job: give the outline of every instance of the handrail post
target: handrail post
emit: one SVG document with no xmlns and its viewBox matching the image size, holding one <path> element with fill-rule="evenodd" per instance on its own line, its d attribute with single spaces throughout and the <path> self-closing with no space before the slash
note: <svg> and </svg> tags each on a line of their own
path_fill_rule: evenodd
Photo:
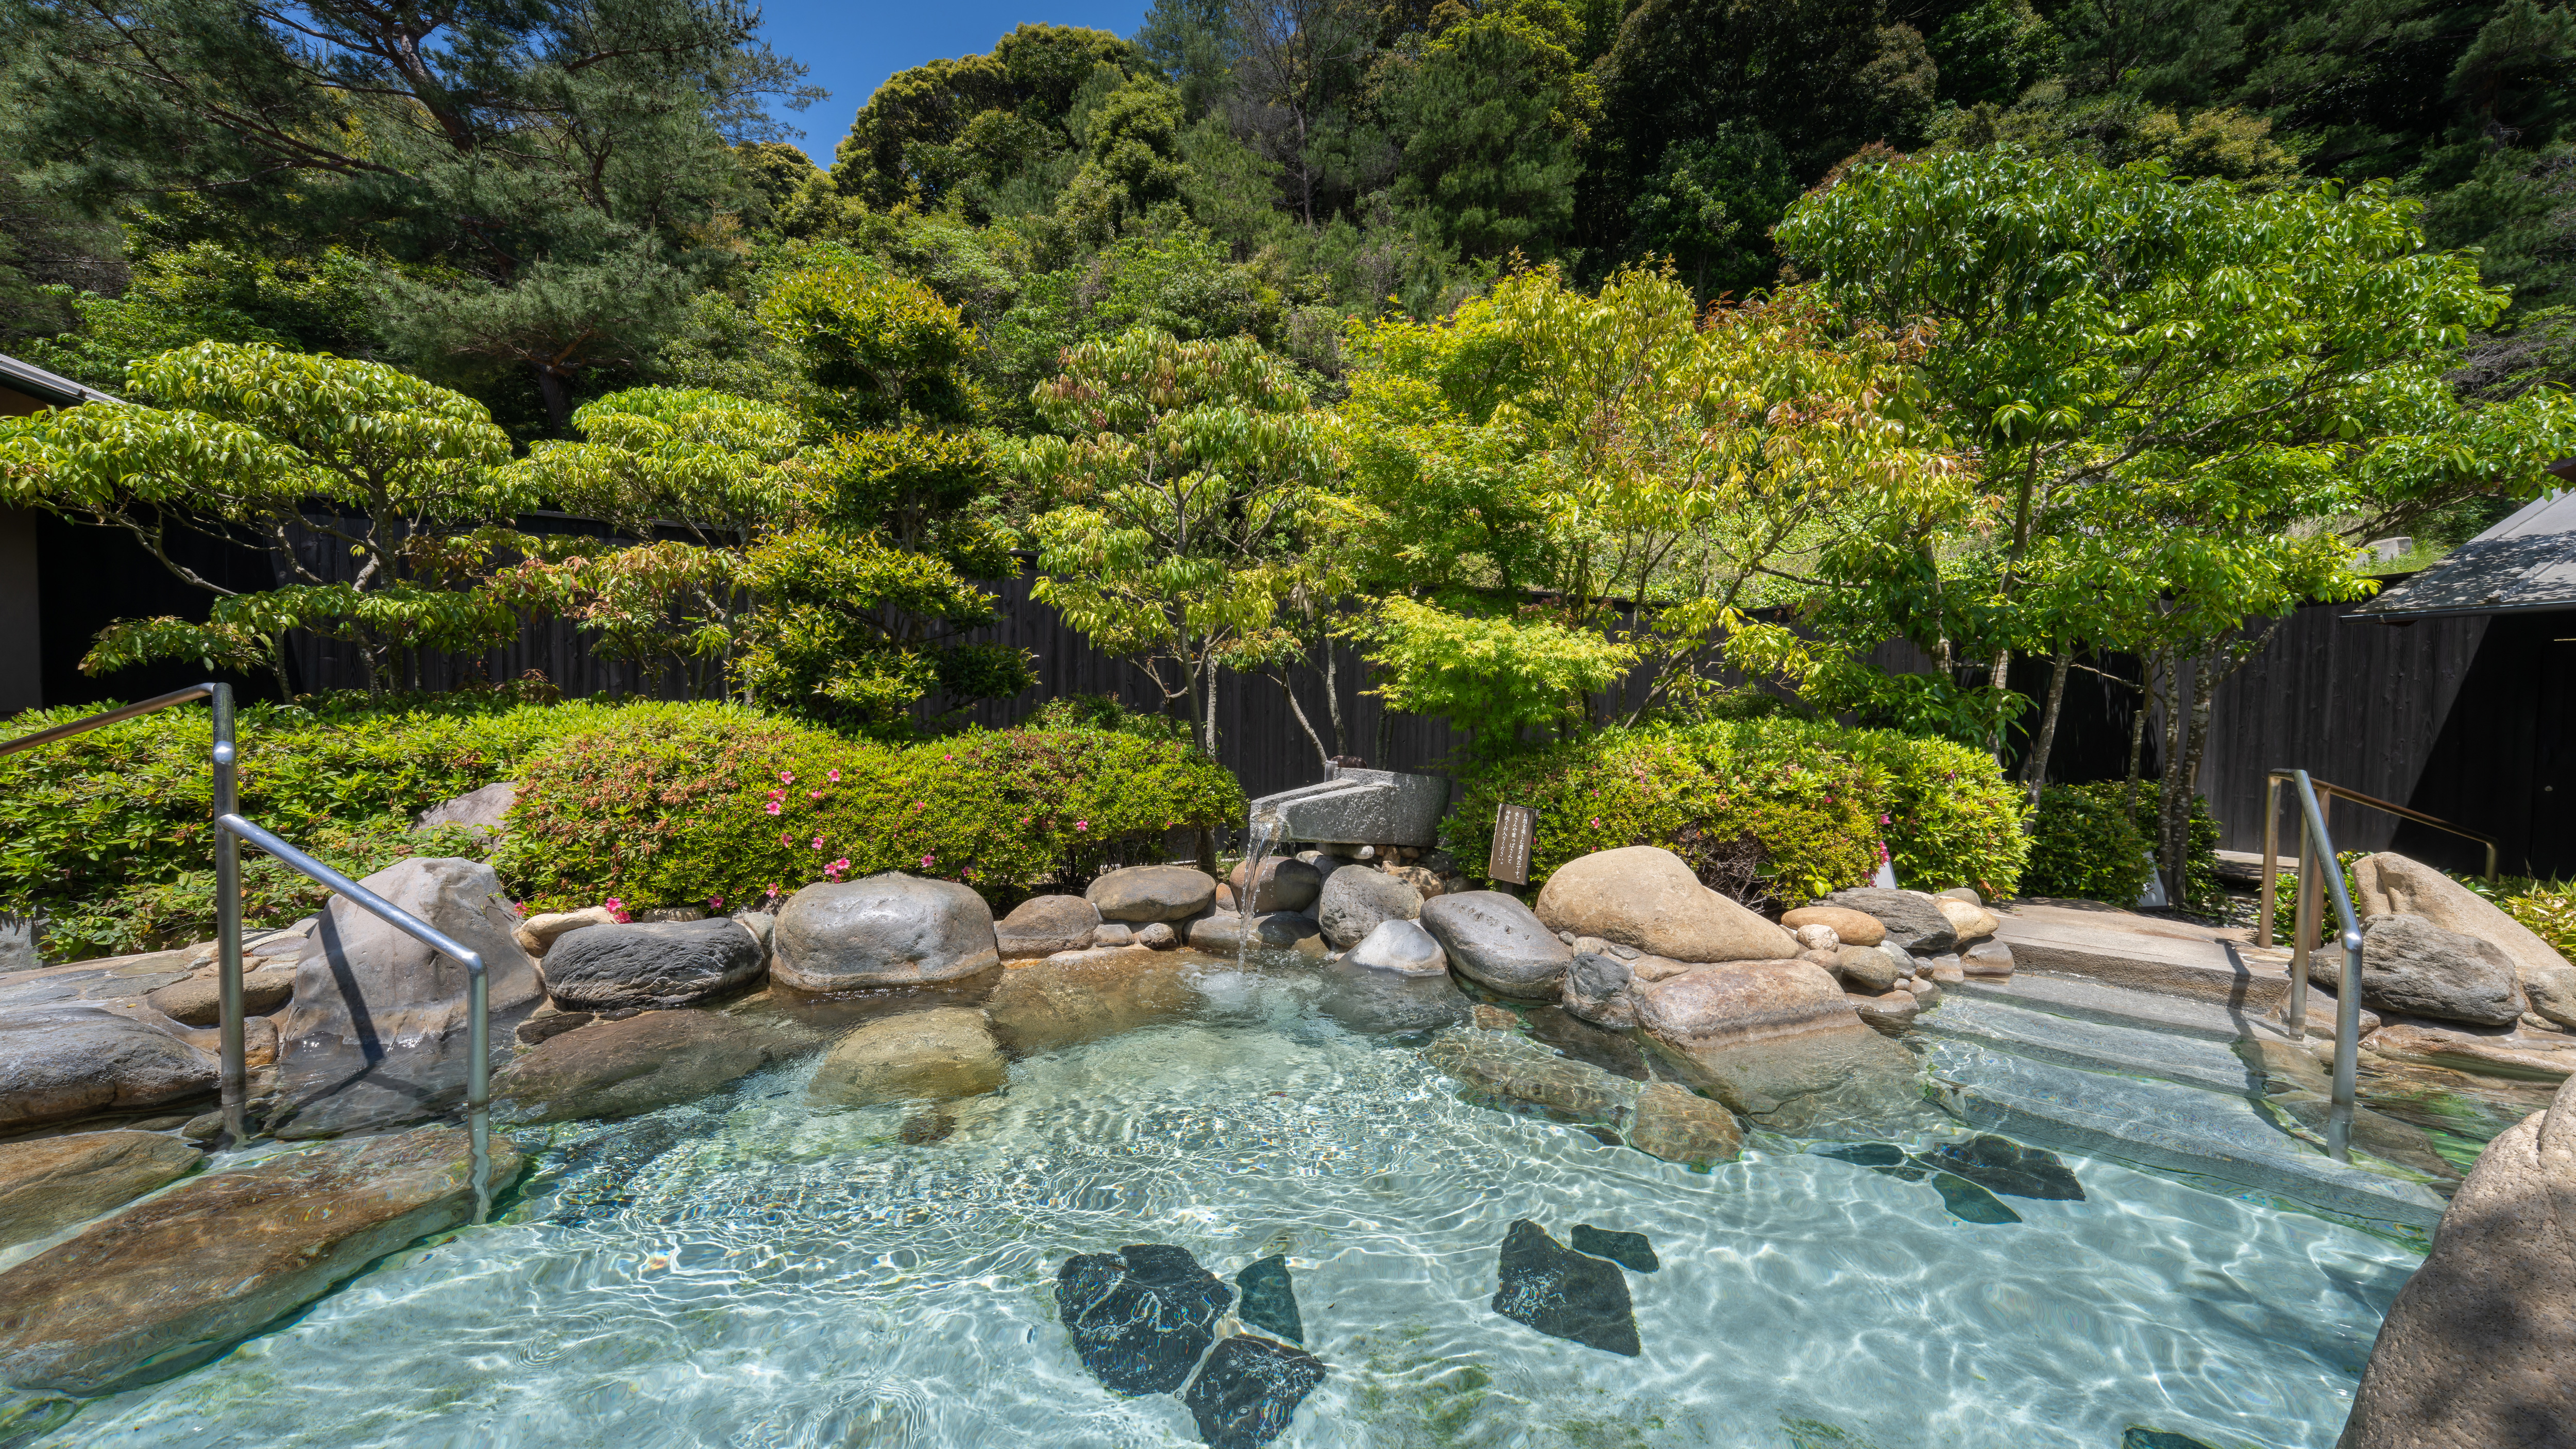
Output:
<svg viewBox="0 0 2576 1449">
<path fill-rule="evenodd" d="M 248 1140 L 246 1113 L 246 1057 L 243 989 L 242 912 L 238 840 L 219 825 L 214 831 L 220 1007 L 220 1080 L 222 1119 L 229 1146 L 237 1148 Z M 207 686 L 212 726 L 211 746 L 213 817 L 218 820 L 238 813 L 238 758 L 233 694 L 228 684 L 214 683 Z"/>
<path fill-rule="evenodd" d="M 488 977 L 478 956 L 470 961 L 469 998 L 471 1017 L 469 1033 L 471 1056 L 468 1071 L 467 1111 L 471 1158 L 471 1180 L 475 1198 L 474 1224 L 482 1224 L 488 1217 L 491 1200 Z"/>
<path fill-rule="evenodd" d="M 2276 867 L 2278 856 L 2278 803 L 2280 780 L 2276 773 L 2267 775 L 2263 835 L 2263 858 L 2260 870 L 2259 905 L 2256 941 L 2259 946 L 2269 948 L 2275 945 Z"/>
<path fill-rule="evenodd" d="M 2299 834 L 2298 874 L 2295 886 L 2292 932 L 2292 957 L 2290 992 L 2286 1010 L 2288 1031 L 2294 1041 L 2305 1041 L 2311 947 L 2316 934 L 2315 903 L 2313 894 L 2315 846 L 2303 817 Z"/>
</svg>

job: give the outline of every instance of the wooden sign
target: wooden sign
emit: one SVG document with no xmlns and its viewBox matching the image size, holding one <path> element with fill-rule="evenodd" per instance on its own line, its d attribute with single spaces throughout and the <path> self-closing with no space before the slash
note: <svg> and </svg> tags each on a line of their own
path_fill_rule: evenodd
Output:
<svg viewBox="0 0 2576 1449">
<path fill-rule="evenodd" d="M 1492 880 L 1521 885 L 1527 885 L 1536 818 L 1535 811 L 1528 807 L 1505 804 L 1498 806 L 1486 876 Z"/>
</svg>

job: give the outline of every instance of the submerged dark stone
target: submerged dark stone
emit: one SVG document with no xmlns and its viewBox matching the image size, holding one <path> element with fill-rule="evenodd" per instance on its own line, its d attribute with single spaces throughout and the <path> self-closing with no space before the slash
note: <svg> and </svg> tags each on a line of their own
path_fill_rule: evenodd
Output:
<svg viewBox="0 0 2576 1449">
<path fill-rule="evenodd" d="M 2124 1430 L 2120 1449 L 2217 1449 L 2206 1442 L 2180 1434 L 2133 1425 Z"/>
<path fill-rule="evenodd" d="M 1327 1374 L 1326 1364 L 1299 1349 L 1239 1335 L 1219 1343 L 1183 1397 L 1206 1443 L 1218 1449 L 1257 1449 L 1286 1431 L 1300 1402 Z"/>
<path fill-rule="evenodd" d="M 2022 1222 L 2020 1216 L 1984 1188 L 1973 1182 L 1947 1172 L 1932 1173 L 1932 1183 L 1940 1192 L 1946 1209 L 1953 1216 L 1967 1222 L 1994 1225 Z"/>
<path fill-rule="evenodd" d="M 1518 1219 L 1511 1224 L 1498 1256 L 1498 1290 L 1491 1303 L 1494 1311 L 1546 1334 L 1632 1358 L 1642 1353 L 1625 1276 L 1614 1263 L 1564 1248 L 1532 1221 Z"/>
<path fill-rule="evenodd" d="M 554 1210 L 546 1220 L 553 1225 L 572 1226 L 610 1218 L 635 1204 L 630 1182 L 649 1164 L 679 1141 L 680 1125 L 661 1117 L 607 1131 L 574 1144 L 566 1150 L 560 1168 L 563 1183 L 553 1194 Z"/>
<path fill-rule="evenodd" d="M 1879 1143 L 1855 1143 L 1815 1149 L 1815 1155 L 1866 1167 L 1885 1168 L 1901 1165 L 1906 1159 L 1903 1150 L 1891 1144 Z"/>
<path fill-rule="evenodd" d="M 1061 1267 L 1056 1292 L 1058 1312 L 1085 1367 L 1113 1392 L 1134 1395 L 1177 1390 L 1213 1340 L 1215 1319 L 1234 1301 L 1233 1291 L 1205 1270 L 1186 1249 L 1162 1245 L 1129 1245 L 1116 1254 L 1076 1255 Z"/>
<path fill-rule="evenodd" d="M 1575 1251 L 1614 1261 L 1636 1272 L 1649 1273 L 1659 1271 L 1660 1263 L 1646 1234 L 1603 1230 L 1586 1225 L 1577 1225 L 1570 1234 L 1570 1244 Z"/>
<path fill-rule="evenodd" d="M 1284 1255 L 1274 1255 L 1248 1265 L 1236 1275 L 1235 1282 L 1240 1292 L 1239 1315 L 1243 1322 L 1299 1345 L 1305 1342 L 1300 1311 L 1294 1292 L 1292 1278 Z"/>
<path fill-rule="evenodd" d="M 1931 1170 L 1951 1172 L 1998 1193 L 2036 1199 L 2083 1201 L 2086 1195 L 2077 1179 L 2054 1154 L 2039 1149 L 2023 1147 L 1999 1136 L 1981 1135 L 1963 1144 L 1954 1142 L 1913 1160 Z"/>
</svg>

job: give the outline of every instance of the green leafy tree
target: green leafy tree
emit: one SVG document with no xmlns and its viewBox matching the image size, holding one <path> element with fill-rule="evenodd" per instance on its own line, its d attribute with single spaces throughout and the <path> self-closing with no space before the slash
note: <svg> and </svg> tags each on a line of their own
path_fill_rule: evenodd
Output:
<svg viewBox="0 0 2576 1449">
<path fill-rule="evenodd" d="M 1437 33 L 1399 79 L 1380 83 L 1393 93 L 1386 109 L 1404 156 L 1393 192 L 1398 204 L 1423 208 L 1447 242 L 1466 257 L 1499 258 L 1518 250 L 1541 257 L 1554 252 L 1573 216 L 1572 186 L 1581 169 L 1579 152 L 1599 107 L 1598 86 L 1574 54 L 1583 33 L 1578 15 L 1564 0 L 1520 0 L 1475 11 Z"/>
<path fill-rule="evenodd" d="M 1139 69 L 1132 46 L 1106 31 L 1025 23 L 1001 38 L 989 54 L 938 60 L 895 73 L 871 95 L 838 148 L 831 175 L 842 193 L 880 211 L 907 204 L 926 210 L 953 209 L 980 222 L 1001 211 L 1045 210 L 1070 176 L 1082 141 L 1075 129 L 1077 110 Z"/>
<path fill-rule="evenodd" d="M 1248 339 L 1186 342 L 1142 327 L 1067 350 L 1061 376 L 1037 388 L 1036 407 L 1054 435 L 1029 439 L 1017 465 L 1053 505 L 1032 523 L 1042 575 L 1033 592 L 1103 650 L 1129 659 L 1159 691 L 1165 711 L 1185 716 L 1203 747 L 1216 748 L 1214 695 L 1220 666 L 1246 672 L 1272 666 L 1297 647 L 1278 614 L 1299 573 L 1298 536 L 1330 474 L 1327 425 L 1287 366 Z"/>
<path fill-rule="evenodd" d="M 478 403 L 381 364 L 289 353 L 266 345 L 208 343 L 151 358 L 132 369 L 128 386 L 163 405 L 96 404 L 0 422 L 0 486 L 7 502 L 125 531 L 184 581 L 218 596 L 207 625 L 167 619 L 121 621 L 104 632 L 86 667 L 99 671 L 153 658 L 187 658 L 236 667 L 279 666 L 278 641 L 293 628 L 359 643 L 372 689 L 393 684 L 401 650 L 479 648 L 516 632 L 518 619 L 495 597 L 447 588 L 437 545 L 467 537 L 485 541 L 535 500 L 508 468 L 509 442 Z M 258 544 L 267 551 L 284 583 L 272 590 L 237 593 L 203 577 L 173 558 L 171 541 L 184 532 Z M 355 561 L 346 579 L 327 577 L 296 545 L 307 533 Z"/>
</svg>

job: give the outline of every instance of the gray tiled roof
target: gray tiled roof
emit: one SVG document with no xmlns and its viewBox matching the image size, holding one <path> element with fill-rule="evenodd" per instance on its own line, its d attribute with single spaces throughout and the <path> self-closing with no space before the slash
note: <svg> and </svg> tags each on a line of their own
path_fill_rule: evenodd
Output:
<svg viewBox="0 0 2576 1449">
<path fill-rule="evenodd" d="M 2345 617 L 2386 621 L 2452 615 L 2576 610 L 2576 492 L 2563 492 L 2531 503 L 2434 564 L 2352 611 Z"/>
</svg>

